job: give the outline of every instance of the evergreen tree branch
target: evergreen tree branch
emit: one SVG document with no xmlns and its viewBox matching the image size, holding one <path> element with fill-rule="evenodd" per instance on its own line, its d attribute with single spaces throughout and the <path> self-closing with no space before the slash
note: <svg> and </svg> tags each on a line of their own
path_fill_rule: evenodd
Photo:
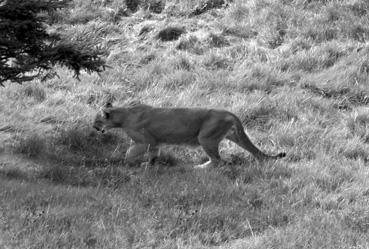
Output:
<svg viewBox="0 0 369 249">
<path fill-rule="evenodd" d="M 57 65 L 63 66 L 74 72 L 75 77 L 78 79 L 81 71 L 85 71 L 89 73 L 95 72 L 99 73 L 105 70 L 106 66 L 105 62 L 102 58 L 105 52 L 95 44 L 89 42 L 71 41 L 59 34 L 51 34 L 47 32 L 47 15 L 44 13 L 51 13 L 61 8 L 67 7 L 70 0 L 0 0 L 0 85 L 2 86 L 7 81 L 21 83 L 32 80 L 36 78 L 47 79 L 53 75 L 52 68 Z"/>
</svg>

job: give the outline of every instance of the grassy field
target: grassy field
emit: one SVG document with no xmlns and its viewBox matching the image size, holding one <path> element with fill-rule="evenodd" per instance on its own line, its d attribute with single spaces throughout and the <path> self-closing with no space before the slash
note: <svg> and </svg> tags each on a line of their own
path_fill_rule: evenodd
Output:
<svg viewBox="0 0 369 249">
<path fill-rule="evenodd" d="M 190 249 L 215 248 L 219 249 L 268 248 L 341 248 L 360 249 L 369 248 L 369 45 L 369 2 L 364 0 L 236 0 L 228 5 L 208 9 L 200 15 L 193 14 L 201 1 L 142 1 L 136 13 L 124 11 L 124 0 L 96 1 L 75 0 L 71 6 L 54 14 L 51 28 L 80 41 L 96 41 L 107 50 L 107 61 L 110 68 L 100 75 L 83 74 L 78 82 L 66 69 L 56 68 L 59 77 L 45 82 L 33 82 L 22 85 L 8 84 L 0 92 L 0 248 L 127 248 Z M 104 134 L 97 134 L 91 126 L 95 114 L 106 101 L 112 101 L 114 105 L 123 105 L 135 100 L 157 106 L 201 107 L 226 109 L 238 115 L 255 143 L 266 152 L 287 151 L 287 158 L 273 162 L 261 163 L 235 145 L 226 141 L 221 144 L 221 153 L 228 163 L 216 168 L 197 170 L 192 166 L 207 160 L 201 148 L 168 146 L 159 160 L 151 167 L 124 164 L 124 154 L 131 142 L 120 129 Z M 179 38 L 171 41 L 162 41 L 159 32 L 168 26 L 184 32 Z"/>
</svg>

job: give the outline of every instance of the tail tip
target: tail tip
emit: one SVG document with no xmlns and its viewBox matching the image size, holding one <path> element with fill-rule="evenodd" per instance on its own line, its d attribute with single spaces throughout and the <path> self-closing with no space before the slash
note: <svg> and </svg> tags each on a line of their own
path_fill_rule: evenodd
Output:
<svg viewBox="0 0 369 249">
<path fill-rule="evenodd" d="M 286 156 L 286 153 L 284 152 L 282 152 L 278 154 L 277 157 L 278 158 L 282 158 Z"/>
</svg>

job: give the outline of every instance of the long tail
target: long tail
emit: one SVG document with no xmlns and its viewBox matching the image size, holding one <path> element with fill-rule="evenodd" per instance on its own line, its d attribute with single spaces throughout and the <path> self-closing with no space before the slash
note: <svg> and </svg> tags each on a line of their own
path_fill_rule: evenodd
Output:
<svg viewBox="0 0 369 249">
<path fill-rule="evenodd" d="M 272 159 L 282 158 L 286 156 L 286 152 L 282 152 L 276 155 L 269 155 L 261 151 L 257 146 L 253 144 L 248 136 L 245 132 L 242 124 L 240 120 L 235 116 L 234 117 L 233 125 L 236 127 L 235 134 L 233 133 L 227 136 L 228 139 L 236 143 L 243 148 L 248 151 L 259 160 Z"/>
</svg>

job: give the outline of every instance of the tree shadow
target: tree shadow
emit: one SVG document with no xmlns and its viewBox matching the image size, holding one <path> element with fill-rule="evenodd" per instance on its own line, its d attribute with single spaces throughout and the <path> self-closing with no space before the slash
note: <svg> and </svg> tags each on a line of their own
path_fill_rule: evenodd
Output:
<svg viewBox="0 0 369 249">
<path fill-rule="evenodd" d="M 19 169 L 0 169 L 0 178 L 5 178 L 11 180 L 25 180 L 29 181 L 33 179 L 33 175 L 32 177 L 31 175 Z"/>
</svg>

